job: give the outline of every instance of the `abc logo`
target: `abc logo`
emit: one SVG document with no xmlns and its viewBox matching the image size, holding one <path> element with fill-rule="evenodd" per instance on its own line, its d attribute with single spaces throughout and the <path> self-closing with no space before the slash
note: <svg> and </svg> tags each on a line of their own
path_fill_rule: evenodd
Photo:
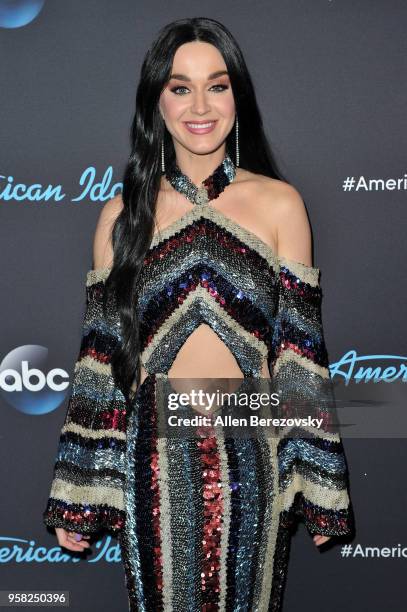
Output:
<svg viewBox="0 0 407 612">
<path fill-rule="evenodd" d="M 46 414 L 56 409 L 65 399 L 69 385 L 69 377 L 67 372 L 60 368 L 55 368 L 48 367 L 48 348 L 37 345 L 23 345 L 10 352 L 3 360 L 0 367 L 0 391 L 4 400 L 22 413 L 35 415 Z"/>
<path fill-rule="evenodd" d="M 13 0 L 11 3 L 10 0 L 0 0 L 0 27 L 9 28 L 17 28 L 22 27 L 32 22 L 39 13 L 43 7 L 45 0 Z"/>
</svg>

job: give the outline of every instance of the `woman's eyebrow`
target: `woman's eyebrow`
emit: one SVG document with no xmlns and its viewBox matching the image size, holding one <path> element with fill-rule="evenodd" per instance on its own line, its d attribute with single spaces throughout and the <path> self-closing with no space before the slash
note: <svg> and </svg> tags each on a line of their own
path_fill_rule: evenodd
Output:
<svg viewBox="0 0 407 612">
<path fill-rule="evenodd" d="M 220 76 L 224 75 L 228 75 L 228 74 L 227 70 L 220 70 L 213 73 L 212 73 L 208 76 L 208 80 L 216 79 Z M 175 79 L 190 82 L 191 80 L 188 76 L 181 74 L 177 73 L 176 75 L 175 73 L 170 75 L 170 79 Z"/>
</svg>

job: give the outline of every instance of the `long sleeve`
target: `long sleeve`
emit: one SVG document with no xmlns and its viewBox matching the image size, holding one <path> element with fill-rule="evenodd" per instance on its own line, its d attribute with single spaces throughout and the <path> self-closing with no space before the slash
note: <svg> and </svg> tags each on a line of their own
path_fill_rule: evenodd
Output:
<svg viewBox="0 0 407 612">
<path fill-rule="evenodd" d="M 278 270 L 278 308 L 273 343 L 272 362 L 269 367 L 276 386 L 281 391 L 283 396 L 305 404 L 313 414 L 325 418 L 322 427 L 307 426 L 290 437 L 284 434 L 278 442 L 279 487 L 282 504 L 282 511 L 286 526 L 294 525 L 298 520 L 303 521 L 311 534 L 344 535 L 353 531 L 353 516 L 350 506 L 347 465 L 340 434 L 326 426 L 336 413 L 332 383 L 324 337 L 321 312 L 322 292 L 319 282 L 320 270 L 280 256 Z"/>
<path fill-rule="evenodd" d="M 109 305 L 108 322 L 104 317 L 102 308 L 105 282 L 110 269 L 106 268 L 102 270 L 89 270 L 86 279 L 86 305 L 80 350 L 75 365 L 70 396 L 64 423 L 60 435 L 50 494 L 43 516 L 44 525 L 63 528 L 85 534 L 96 532 L 103 528 L 117 533 L 124 525 L 124 509 L 123 492 L 126 437 L 126 404 L 124 396 L 115 384 L 112 374 L 111 361 L 113 352 L 121 340 L 117 314 L 113 306 Z"/>
</svg>

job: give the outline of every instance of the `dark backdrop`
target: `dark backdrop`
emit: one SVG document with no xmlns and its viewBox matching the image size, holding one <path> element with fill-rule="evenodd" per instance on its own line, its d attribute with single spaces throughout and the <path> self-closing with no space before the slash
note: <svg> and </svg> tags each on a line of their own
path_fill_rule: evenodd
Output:
<svg viewBox="0 0 407 612">
<path fill-rule="evenodd" d="M 177 18 L 203 15 L 223 21 L 239 41 L 251 72 L 271 144 L 284 173 L 302 195 L 308 209 L 315 241 L 314 264 L 322 269 L 324 327 L 331 362 L 337 362 L 351 349 L 361 356 L 399 356 L 396 364 L 406 363 L 405 328 L 406 279 L 405 234 L 407 223 L 406 186 L 345 191 L 342 184 L 347 177 L 388 180 L 406 174 L 407 8 L 405 1 L 249 0 L 147 2 L 94 0 L 61 2 L 47 1 L 35 19 L 23 27 L 3 27 L 4 9 L 14 3 L 0 2 L 0 91 L 1 99 L 0 196 L 2 264 L 1 320 L 1 361 L 17 348 L 35 344 L 49 350 L 46 370 L 61 367 L 71 376 L 79 345 L 85 296 L 84 275 L 92 266 L 92 242 L 96 221 L 104 201 L 111 196 L 109 188 L 99 200 L 88 196 L 74 202 L 83 189 L 79 182 L 83 173 L 93 166 L 98 183 L 111 168 L 111 186 L 120 180 L 129 149 L 129 131 L 141 61 L 152 39 L 163 25 Z M 1 430 L 0 589 L 69 589 L 73 611 L 127 610 L 123 570 L 117 556 L 117 542 L 103 537 L 88 560 L 75 561 L 58 551 L 56 537 L 42 525 L 42 514 L 49 491 L 58 436 L 67 402 L 44 414 L 36 413 L 34 391 L 25 395 L 23 406 L 35 406 L 31 415 L 16 407 L 17 397 L 0 388 Z M 293 540 L 285 601 L 287 611 L 406 610 L 405 572 L 407 555 L 366 558 L 366 547 L 406 547 L 405 431 L 396 439 L 343 439 L 348 459 L 357 531 L 352 546 L 363 552 L 343 558 L 339 544 L 324 553 L 317 549 L 303 526 Z M 65 197 L 36 201 L 7 196 L 6 184 L 60 186 Z M 367 386 L 372 400 L 375 396 L 375 382 Z"/>
</svg>

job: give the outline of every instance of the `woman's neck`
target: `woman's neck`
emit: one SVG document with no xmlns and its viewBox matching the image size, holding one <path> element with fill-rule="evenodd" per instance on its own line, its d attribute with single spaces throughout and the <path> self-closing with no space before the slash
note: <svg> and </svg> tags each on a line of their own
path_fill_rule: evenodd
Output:
<svg viewBox="0 0 407 612">
<path fill-rule="evenodd" d="M 223 161 L 226 155 L 226 151 L 224 147 L 212 153 L 203 155 L 193 154 L 191 152 L 183 150 L 176 150 L 176 162 L 181 171 L 197 186 L 199 187 L 204 180 L 211 175 L 214 171 Z"/>
</svg>

